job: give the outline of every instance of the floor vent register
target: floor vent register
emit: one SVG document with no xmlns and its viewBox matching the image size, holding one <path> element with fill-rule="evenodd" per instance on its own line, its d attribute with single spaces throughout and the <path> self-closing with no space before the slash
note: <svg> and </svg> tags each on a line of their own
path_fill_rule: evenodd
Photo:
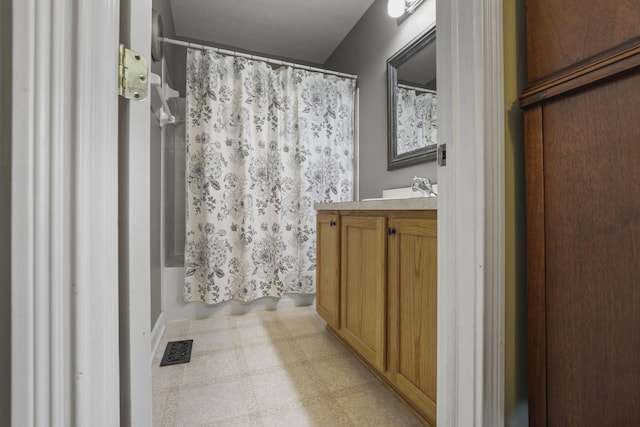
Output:
<svg viewBox="0 0 640 427">
<path fill-rule="evenodd" d="M 176 341 L 168 342 L 162 359 L 160 365 L 161 366 L 167 366 L 185 363 L 189 363 L 190 362 L 193 340 L 188 340 Z"/>
</svg>

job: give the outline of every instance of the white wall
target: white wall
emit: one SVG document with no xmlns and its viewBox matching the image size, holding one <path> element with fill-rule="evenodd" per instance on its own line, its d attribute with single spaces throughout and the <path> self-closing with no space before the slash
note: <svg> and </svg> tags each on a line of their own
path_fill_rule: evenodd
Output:
<svg viewBox="0 0 640 427">
<path fill-rule="evenodd" d="M 11 351 L 5 347 L 11 343 L 11 212 L 11 102 L 12 26 L 12 4 L 10 0 L 2 0 L 0 19 L 0 112 L 0 176 L 0 342 L 5 348 L 0 353 L 0 425 L 10 426 L 11 390 Z"/>
<path fill-rule="evenodd" d="M 387 85 L 386 60 L 417 36 L 435 24 L 435 0 L 427 0 L 417 9 L 415 13 L 399 25 L 396 19 L 387 16 L 387 0 L 376 0 L 365 14 L 323 65 L 327 68 L 358 75 L 358 86 L 360 90 L 360 198 L 380 197 L 383 189 L 409 186 L 414 175 L 427 176 L 437 183 L 437 170 L 435 161 L 387 172 Z"/>
</svg>

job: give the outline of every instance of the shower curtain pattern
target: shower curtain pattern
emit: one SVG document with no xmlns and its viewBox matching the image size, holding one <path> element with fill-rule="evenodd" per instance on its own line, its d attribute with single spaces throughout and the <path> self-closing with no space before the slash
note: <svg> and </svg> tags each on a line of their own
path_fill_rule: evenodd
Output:
<svg viewBox="0 0 640 427">
<path fill-rule="evenodd" d="M 353 200 L 353 128 L 355 84 L 352 80 L 284 67 L 274 69 L 266 63 L 190 49 L 187 55 L 187 108 L 186 223 L 184 300 L 213 304 L 233 299 L 247 301 L 267 296 L 280 297 L 287 293 L 315 293 L 315 226 L 314 203 Z"/>
<path fill-rule="evenodd" d="M 399 155 L 432 145 L 437 144 L 437 97 L 435 93 L 425 93 L 410 89 L 397 87 L 397 109 L 397 154 Z"/>
</svg>

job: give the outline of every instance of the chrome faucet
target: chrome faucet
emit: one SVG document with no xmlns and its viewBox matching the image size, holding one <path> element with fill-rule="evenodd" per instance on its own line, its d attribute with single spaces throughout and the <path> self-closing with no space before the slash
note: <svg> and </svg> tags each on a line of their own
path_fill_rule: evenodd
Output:
<svg viewBox="0 0 640 427">
<path fill-rule="evenodd" d="M 429 178 L 414 176 L 413 181 L 411 187 L 414 192 L 420 192 L 423 197 L 436 197 L 437 195 L 433 190 L 431 182 Z"/>
</svg>

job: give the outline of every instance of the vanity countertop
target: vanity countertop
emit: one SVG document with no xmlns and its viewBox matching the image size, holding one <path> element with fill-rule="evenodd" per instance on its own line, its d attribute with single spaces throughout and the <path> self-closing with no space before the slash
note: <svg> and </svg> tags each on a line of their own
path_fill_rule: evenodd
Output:
<svg viewBox="0 0 640 427">
<path fill-rule="evenodd" d="M 318 211 L 357 210 L 437 210 L 437 197 L 416 197 L 414 198 L 389 198 L 371 199 L 359 201 L 327 203 L 315 203 L 314 208 Z"/>
</svg>

